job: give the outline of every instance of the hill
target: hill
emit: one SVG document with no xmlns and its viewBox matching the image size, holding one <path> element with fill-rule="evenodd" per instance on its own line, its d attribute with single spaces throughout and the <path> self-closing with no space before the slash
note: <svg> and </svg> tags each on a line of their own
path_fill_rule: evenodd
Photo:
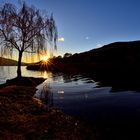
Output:
<svg viewBox="0 0 140 140">
<path fill-rule="evenodd" d="M 1 57 L 0 58 L 0 66 L 17 66 L 17 61 L 14 60 Z M 22 63 L 22 65 L 27 66 L 25 65 L 29 65 L 26 63 Z"/>
<path fill-rule="evenodd" d="M 73 55 L 69 57 L 60 58 L 62 57 L 57 57 L 51 60 L 50 59 L 51 63 L 44 67 L 40 67 L 40 64 L 29 66 L 28 69 L 45 70 L 47 69 L 45 68 L 51 68 L 48 70 L 55 71 L 59 71 L 67 73 L 85 73 L 91 76 L 92 76 L 95 81 L 99 81 L 102 86 L 112 86 L 114 90 L 123 90 L 129 89 L 140 90 L 140 81 L 139 83 L 140 75 L 140 41 L 134 41 L 130 42 L 117 42 L 106 45 L 100 48 L 95 49 L 85 52 Z"/>
<path fill-rule="evenodd" d="M 140 90 L 140 85 L 139 81 L 140 77 L 140 41 L 133 41 L 131 42 L 117 42 L 106 45 L 100 48 L 91 50 L 87 52 L 83 53 L 80 54 L 75 57 L 71 58 L 75 63 L 82 62 L 83 62 L 85 66 L 81 68 L 88 73 L 92 74 L 94 79 L 101 82 L 101 85 L 108 86 L 112 86 L 114 91 L 119 90 Z"/>
<path fill-rule="evenodd" d="M 134 41 L 132 42 L 117 42 L 106 45 L 103 46 L 103 47 L 95 49 L 85 52 L 77 54 L 72 55 L 71 57 L 65 58 L 62 60 L 72 63 L 94 63 L 98 64 L 105 63 L 134 63 L 131 61 L 136 61 L 140 59 L 140 41 Z M 69 61 L 70 60 L 72 61 Z"/>
</svg>

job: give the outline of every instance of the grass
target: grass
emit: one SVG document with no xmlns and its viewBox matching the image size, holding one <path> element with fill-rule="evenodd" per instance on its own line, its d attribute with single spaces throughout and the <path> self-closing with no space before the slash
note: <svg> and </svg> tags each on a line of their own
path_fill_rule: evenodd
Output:
<svg viewBox="0 0 140 140">
<path fill-rule="evenodd" d="M 49 108 L 43 105 L 40 100 L 37 99 L 33 97 L 34 94 L 36 90 L 35 85 L 28 83 L 27 85 L 23 85 L 23 82 L 20 83 L 17 79 L 15 80 L 16 79 L 9 81 L 4 85 L 0 87 L 0 140 L 24 140 L 28 139 L 33 140 L 77 140 L 94 139 L 94 134 L 90 128 L 87 124 L 75 118 L 65 114 L 59 110 L 58 110 L 54 108 Z M 24 82 L 29 79 L 24 78 Z M 38 79 L 34 79 L 34 82 L 39 80 Z"/>
</svg>

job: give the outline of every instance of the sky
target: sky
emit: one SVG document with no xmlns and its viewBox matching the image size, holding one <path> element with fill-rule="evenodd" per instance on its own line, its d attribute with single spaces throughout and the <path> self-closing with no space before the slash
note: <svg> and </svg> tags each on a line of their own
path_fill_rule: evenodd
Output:
<svg viewBox="0 0 140 140">
<path fill-rule="evenodd" d="M 127 41 L 140 40 L 140 4 L 140 0 L 25 0 L 28 5 L 33 5 L 41 10 L 49 12 L 47 14 L 53 13 L 56 23 L 58 30 L 59 37 L 58 44 L 58 49 L 55 55 L 62 55 L 67 52 L 72 54 L 86 51 L 114 42 L 123 41 Z M 0 3 L 7 2 L 11 2 L 16 4 L 18 0 L 0 0 Z"/>
</svg>

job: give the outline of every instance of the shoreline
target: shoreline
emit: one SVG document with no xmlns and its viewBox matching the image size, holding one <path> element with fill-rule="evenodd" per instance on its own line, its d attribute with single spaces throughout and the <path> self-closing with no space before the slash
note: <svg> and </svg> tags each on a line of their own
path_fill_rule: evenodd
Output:
<svg viewBox="0 0 140 140">
<path fill-rule="evenodd" d="M 68 139 L 82 140 L 87 139 L 93 139 L 94 135 L 92 131 L 88 125 L 83 122 L 56 109 L 47 107 L 48 108 L 44 108 L 44 106 L 38 99 L 34 98 L 33 97 L 34 94 L 36 90 L 36 86 L 41 83 L 41 80 L 43 83 L 43 78 L 31 78 L 23 77 L 23 79 L 19 80 L 16 78 L 9 80 L 4 84 L 0 86 L 0 138 L 7 139 L 13 139 L 17 140 L 22 139 L 46 139 L 48 140 L 59 139 L 63 140 Z"/>
</svg>

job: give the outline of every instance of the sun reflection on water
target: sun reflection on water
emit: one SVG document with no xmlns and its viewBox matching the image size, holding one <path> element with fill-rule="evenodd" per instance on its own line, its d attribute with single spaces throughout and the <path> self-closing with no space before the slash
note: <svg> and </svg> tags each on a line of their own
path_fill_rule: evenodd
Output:
<svg viewBox="0 0 140 140">
<path fill-rule="evenodd" d="M 48 71 L 44 71 L 42 75 L 43 78 L 47 79 L 49 76 L 47 72 Z"/>
</svg>

